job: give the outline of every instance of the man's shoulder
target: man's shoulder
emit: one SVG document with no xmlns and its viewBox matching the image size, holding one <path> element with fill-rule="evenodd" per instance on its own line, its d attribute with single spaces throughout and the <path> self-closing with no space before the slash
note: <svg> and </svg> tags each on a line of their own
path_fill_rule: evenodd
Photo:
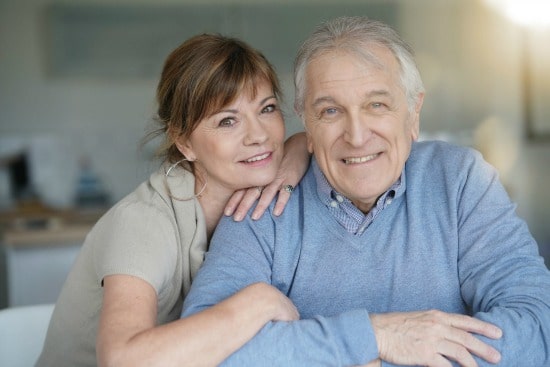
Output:
<svg viewBox="0 0 550 367">
<path fill-rule="evenodd" d="M 480 155 L 474 148 L 454 144 L 443 141 L 435 140 L 430 140 L 413 143 L 408 163 L 421 164 L 429 164 L 433 166 L 434 163 L 439 163 L 446 166 L 468 161 L 474 160 Z"/>
<path fill-rule="evenodd" d="M 441 183 L 446 182 L 442 187 L 453 186 L 458 185 L 468 177 L 472 171 L 478 169 L 483 159 L 480 153 L 471 147 L 457 145 L 441 141 L 423 141 L 414 143 L 408 161 L 407 159 L 406 168 L 407 186 L 413 182 L 422 186 L 433 185 L 439 186 Z"/>
</svg>

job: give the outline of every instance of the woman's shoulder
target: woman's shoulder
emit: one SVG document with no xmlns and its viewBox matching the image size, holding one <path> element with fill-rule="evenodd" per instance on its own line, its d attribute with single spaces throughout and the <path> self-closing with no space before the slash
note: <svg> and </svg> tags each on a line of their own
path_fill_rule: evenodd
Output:
<svg viewBox="0 0 550 367">
<path fill-rule="evenodd" d="M 159 228 L 153 232 L 162 232 L 174 227 L 176 223 L 175 215 L 173 207 L 170 203 L 170 198 L 166 192 L 158 189 L 159 185 L 155 184 L 155 180 L 159 173 L 155 172 L 148 179 L 144 181 L 130 193 L 114 204 L 98 221 L 93 228 L 92 232 L 100 231 L 107 235 L 111 235 L 115 232 L 141 232 L 146 226 L 149 228 Z"/>
</svg>

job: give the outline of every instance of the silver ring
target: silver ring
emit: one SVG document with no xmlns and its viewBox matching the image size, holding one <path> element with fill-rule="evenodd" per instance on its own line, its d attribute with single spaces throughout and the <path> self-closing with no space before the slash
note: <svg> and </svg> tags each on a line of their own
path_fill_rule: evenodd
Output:
<svg viewBox="0 0 550 367">
<path fill-rule="evenodd" d="M 289 193 L 289 194 L 293 192 L 294 190 L 294 186 L 293 186 L 289 184 L 285 185 L 283 185 L 281 189 L 283 191 L 285 191 Z"/>
</svg>

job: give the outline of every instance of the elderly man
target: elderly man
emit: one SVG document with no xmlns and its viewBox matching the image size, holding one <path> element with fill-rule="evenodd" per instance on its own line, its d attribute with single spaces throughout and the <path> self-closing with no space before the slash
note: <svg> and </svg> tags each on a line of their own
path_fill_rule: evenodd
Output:
<svg viewBox="0 0 550 367">
<path fill-rule="evenodd" d="M 423 86 L 409 47 L 389 26 L 363 17 L 343 17 L 322 24 L 303 44 L 295 62 L 296 110 L 304 122 L 312 159 L 308 172 L 291 197 L 283 215 L 239 222 L 221 220 L 205 261 L 184 304 L 185 316 L 211 306 L 253 282 L 271 283 L 292 299 L 301 314 L 301 321 L 268 323 L 253 339 L 224 362 L 229 366 L 404 365 L 448 366 L 550 366 L 550 274 L 525 223 L 518 216 L 495 172 L 474 150 L 438 142 L 418 143 L 419 117 L 424 96 Z"/>
</svg>

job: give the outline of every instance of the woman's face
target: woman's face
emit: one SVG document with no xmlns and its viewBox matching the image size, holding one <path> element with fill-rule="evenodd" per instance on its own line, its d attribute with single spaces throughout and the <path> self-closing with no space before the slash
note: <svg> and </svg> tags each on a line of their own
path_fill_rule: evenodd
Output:
<svg viewBox="0 0 550 367">
<path fill-rule="evenodd" d="M 231 103 L 200 122 L 187 141 L 178 142 L 177 146 L 187 159 L 195 162 L 197 174 L 201 174 L 206 171 L 208 183 L 208 190 L 216 190 L 233 191 L 244 188 L 256 186 L 263 186 L 271 182 L 275 177 L 283 155 L 283 151 L 285 131 L 284 122 L 278 101 L 272 90 L 271 84 L 266 81 L 256 84 L 257 90 L 256 96 L 252 96 L 248 90 L 243 92 Z"/>
</svg>

